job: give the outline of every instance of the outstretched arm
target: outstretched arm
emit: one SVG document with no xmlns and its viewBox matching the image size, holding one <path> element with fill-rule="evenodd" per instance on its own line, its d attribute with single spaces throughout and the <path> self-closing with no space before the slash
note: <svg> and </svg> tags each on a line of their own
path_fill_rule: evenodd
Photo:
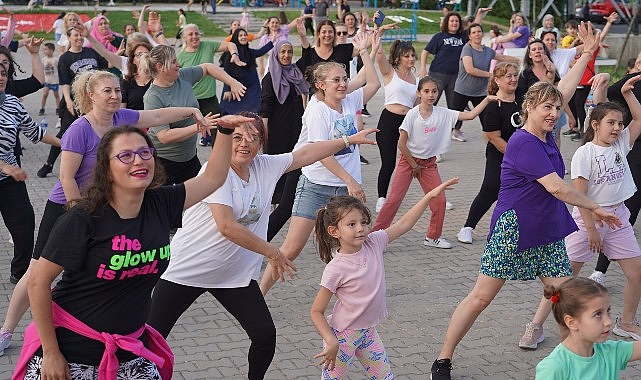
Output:
<svg viewBox="0 0 641 380">
<path fill-rule="evenodd" d="M 404 234 L 412 228 L 428 207 L 430 202 L 443 191 L 450 188 L 453 185 L 459 182 L 459 178 L 453 178 L 441 184 L 429 192 L 394 224 L 393 224 L 385 230 L 388 236 L 389 242 L 393 241 Z"/>
<path fill-rule="evenodd" d="M 632 91 L 634 87 L 641 79 L 641 74 L 628 79 L 621 89 L 622 94 L 626 101 L 631 113 L 632 120 L 628 127 L 630 130 L 630 142 L 633 144 L 637 139 L 641 133 L 641 105 L 638 99 Z"/>
</svg>

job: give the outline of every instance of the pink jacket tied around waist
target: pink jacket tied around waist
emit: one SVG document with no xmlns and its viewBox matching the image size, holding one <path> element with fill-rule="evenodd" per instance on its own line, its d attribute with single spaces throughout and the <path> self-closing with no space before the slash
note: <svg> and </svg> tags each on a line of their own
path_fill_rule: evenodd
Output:
<svg viewBox="0 0 641 380">
<path fill-rule="evenodd" d="M 125 350 L 149 360 L 157 366 L 163 380 L 168 380 L 172 378 L 174 358 L 170 348 L 162 335 L 146 323 L 143 327 L 128 335 L 122 335 L 97 332 L 61 308 L 56 303 L 52 303 L 52 314 L 55 327 L 64 327 L 82 336 L 103 342 L 105 346 L 105 351 L 99 365 L 99 380 L 115 380 L 119 366 L 118 360 L 115 354 L 118 348 Z M 27 328 L 24 335 L 24 342 L 21 352 L 12 380 L 21 380 L 25 378 L 27 364 L 41 345 L 34 321 Z M 138 338 L 145 332 L 147 333 L 149 348 L 145 347 Z"/>
</svg>

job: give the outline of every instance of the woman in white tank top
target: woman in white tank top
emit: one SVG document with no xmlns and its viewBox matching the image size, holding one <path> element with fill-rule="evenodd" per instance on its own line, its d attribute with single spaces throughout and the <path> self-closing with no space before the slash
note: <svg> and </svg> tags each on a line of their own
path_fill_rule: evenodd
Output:
<svg viewBox="0 0 641 380">
<path fill-rule="evenodd" d="M 385 92 L 385 107 L 381 114 L 377 127 L 380 131 L 375 135 L 381 158 L 381 168 L 379 172 L 377 185 L 378 195 L 376 206 L 376 212 L 380 211 L 385 201 L 391 177 L 395 167 L 398 141 L 399 137 L 399 128 L 402 123 L 406 113 L 415 106 L 417 97 L 416 92 L 418 80 L 415 74 L 415 49 L 410 42 L 396 40 L 391 44 L 389 59 L 385 57 L 383 50 L 379 49 L 376 57 L 383 80 Z"/>
</svg>

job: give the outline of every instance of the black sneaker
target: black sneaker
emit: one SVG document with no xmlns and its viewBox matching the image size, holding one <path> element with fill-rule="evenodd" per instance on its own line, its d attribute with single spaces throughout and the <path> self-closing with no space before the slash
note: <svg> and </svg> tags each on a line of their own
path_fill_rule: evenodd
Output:
<svg viewBox="0 0 641 380">
<path fill-rule="evenodd" d="M 451 359 L 438 359 L 434 361 L 434 362 L 431 368 L 431 380 L 451 380 L 451 376 L 450 373 L 452 369 L 451 363 Z"/>
<path fill-rule="evenodd" d="M 361 155 L 360 156 L 360 163 L 363 165 L 369 165 L 370 162 L 365 158 Z"/>
<path fill-rule="evenodd" d="M 562 135 L 568 137 L 573 137 L 579 134 L 580 134 L 578 130 L 574 129 L 570 129 L 562 133 Z"/>
<path fill-rule="evenodd" d="M 46 163 L 38 170 L 37 175 L 37 176 L 41 178 L 45 178 L 48 174 L 52 172 L 53 165 L 49 164 L 50 163 Z"/>
<path fill-rule="evenodd" d="M 571 141 L 576 142 L 582 142 L 583 138 L 583 135 L 581 133 L 577 133 L 571 137 Z"/>
<path fill-rule="evenodd" d="M 372 116 L 371 115 L 366 108 L 363 108 L 361 112 L 362 117 L 368 118 Z"/>
<path fill-rule="evenodd" d="M 40 109 L 39 112 L 39 116 L 41 116 L 45 115 L 45 111 L 44 109 Z"/>
<path fill-rule="evenodd" d="M 15 285 L 19 282 L 20 278 L 20 277 L 17 276 L 12 274 L 11 276 L 10 274 L 10 280 L 9 278 L 10 283 Z"/>
</svg>

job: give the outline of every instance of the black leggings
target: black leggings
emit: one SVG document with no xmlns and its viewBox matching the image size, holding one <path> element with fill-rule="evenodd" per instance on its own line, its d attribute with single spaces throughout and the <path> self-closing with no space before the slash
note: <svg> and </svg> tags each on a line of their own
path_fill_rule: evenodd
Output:
<svg viewBox="0 0 641 380">
<path fill-rule="evenodd" d="M 577 127 L 582 133 L 585 132 L 584 125 L 586 115 L 585 108 L 585 103 L 590 92 L 591 87 L 589 86 L 582 86 L 577 88 L 574 94 L 569 103 L 570 109 L 577 122 Z"/>
<path fill-rule="evenodd" d="M 178 319 L 200 295 L 208 292 L 215 297 L 218 301 L 240 324 L 251 340 L 248 356 L 249 366 L 249 380 L 263 379 L 273 359 L 276 343 L 276 330 L 271 315 L 256 280 L 251 280 L 247 287 L 237 288 L 201 288 L 182 285 L 161 279 L 154 288 L 148 324 L 155 328 L 166 338 Z"/>
<path fill-rule="evenodd" d="M 41 255 L 53 227 L 58 218 L 65 213 L 65 205 L 56 203 L 49 200 L 47 200 L 42 218 L 39 226 L 38 233 L 32 258 L 37 260 Z"/>
<path fill-rule="evenodd" d="M 288 221 L 291 216 L 294 202 L 297 185 L 301 174 L 302 174 L 301 169 L 298 169 L 285 174 L 280 180 L 285 180 L 280 199 L 277 201 L 278 205 L 272 212 L 269 217 L 269 221 L 267 235 L 267 241 L 271 241 L 276 234 L 281 230 L 284 224 Z"/>
<path fill-rule="evenodd" d="M 22 277 L 26 271 L 29 265 L 33 249 L 33 245 L 35 225 L 35 217 L 34 210 L 30 201 L 26 185 L 24 181 L 15 181 L 12 177 L 8 177 L 0 181 L 0 213 L 9 232 L 14 242 L 13 253 L 10 270 L 11 274 L 18 279 Z"/>
<path fill-rule="evenodd" d="M 479 192 L 471 204 L 467 219 L 464 226 L 467 227 L 475 228 L 481 218 L 485 215 L 492 205 L 498 198 L 500 186 L 500 178 L 503 155 L 488 143 L 486 150 L 486 160 L 485 171 L 483 181 Z"/>
<path fill-rule="evenodd" d="M 376 139 L 381 159 L 381 167 L 379 171 L 377 185 L 378 193 L 378 197 L 387 197 L 388 190 L 390 181 L 396 165 L 397 149 L 399 137 L 399 129 L 404 119 L 405 115 L 399 115 L 391 112 L 383 108 L 377 127 L 380 131 L 376 133 Z"/>
<path fill-rule="evenodd" d="M 485 98 L 485 96 L 472 96 L 464 95 L 454 91 L 453 102 L 452 109 L 459 111 L 464 111 L 469 102 L 472 102 L 473 106 L 475 107 L 482 102 Z M 462 125 L 462 121 L 457 121 L 456 125 L 455 125 L 454 129 L 460 130 Z M 478 117 L 482 120 L 481 116 Z"/>
<path fill-rule="evenodd" d="M 185 162 L 177 162 L 159 157 L 159 160 L 162 165 L 166 175 L 165 185 L 169 185 L 182 183 L 189 179 L 196 177 L 201 167 L 200 161 L 196 155 L 193 158 Z"/>
</svg>

